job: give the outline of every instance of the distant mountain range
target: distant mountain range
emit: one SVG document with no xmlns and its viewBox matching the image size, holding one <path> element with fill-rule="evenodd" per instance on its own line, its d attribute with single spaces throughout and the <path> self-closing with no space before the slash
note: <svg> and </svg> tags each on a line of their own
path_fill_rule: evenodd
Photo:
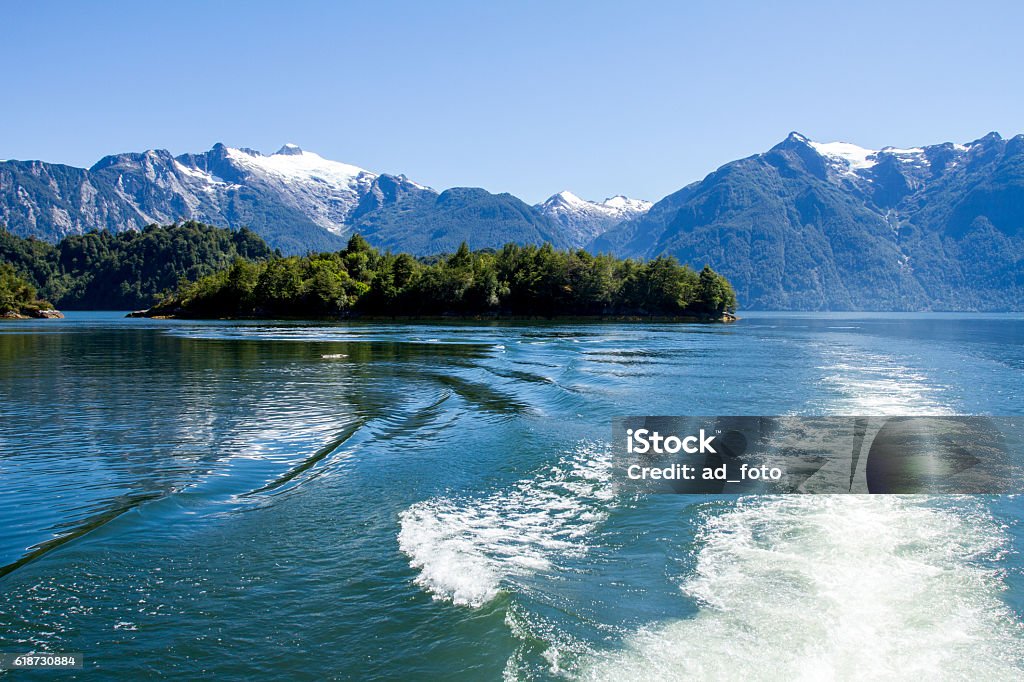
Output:
<svg viewBox="0 0 1024 682">
<path fill-rule="evenodd" d="M 186 219 L 233 227 L 248 226 L 286 254 L 338 248 L 356 231 L 381 248 L 425 254 L 454 251 L 464 239 L 473 248 L 497 247 L 507 242 L 552 244 L 647 258 L 669 253 L 698 268 L 708 263 L 732 280 L 742 307 L 774 309 L 900 310 L 1024 310 L 1024 135 L 1005 140 L 994 132 L 970 143 L 873 150 L 846 143 L 820 143 L 794 132 L 767 152 L 732 162 L 654 204 L 621 196 L 593 203 L 564 190 L 534 207 L 509 194 L 492 194 L 479 188 L 453 188 L 439 193 L 402 175 L 378 174 L 287 145 L 271 156 L 217 144 L 209 152 L 176 156 L 161 150 L 105 157 L 89 170 L 37 161 L 0 161 L 0 221 L 16 234 L 50 240 L 100 227 L 118 231 Z"/>
<path fill-rule="evenodd" d="M 794 132 L 768 152 L 726 164 L 705 178 L 657 202 L 648 212 L 599 236 L 590 247 L 630 256 L 651 257 L 666 253 L 693 264 L 708 262 L 730 279 L 743 306 L 766 309 L 900 310 L 1024 310 L 1024 134 L 1005 141 L 995 132 L 967 144 L 941 144 L 919 148 L 870 150 L 846 143 L 818 143 Z"/>
<path fill-rule="evenodd" d="M 535 208 L 508 194 L 492 194 L 479 188 L 455 188 L 439 193 L 402 175 L 379 174 L 351 165 L 326 159 L 290 143 L 268 157 L 252 149 L 236 149 L 217 144 L 208 153 L 174 156 L 163 149 L 107 156 L 88 170 L 38 161 L 0 161 L 0 222 L 15 234 L 53 241 L 96 228 L 120 231 L 188 219 L 229 227 L 249 226 L 272 246 L 289 253 L 341 248 L 353 232 L 360 232 L 378 247 L 424 254 L 455 250 L 464 239 L 473 248 L 496 247 L 508 242 L 537 243 L 548 241 L 560 247 L 581 247 L 618 222 L 638 215 L 650 203 L 618 197 L 596 205 L 564 192 Z M 573 196 L 573 207 L 559 207 L 551 202 L 562 196 Z"/>
</svg>

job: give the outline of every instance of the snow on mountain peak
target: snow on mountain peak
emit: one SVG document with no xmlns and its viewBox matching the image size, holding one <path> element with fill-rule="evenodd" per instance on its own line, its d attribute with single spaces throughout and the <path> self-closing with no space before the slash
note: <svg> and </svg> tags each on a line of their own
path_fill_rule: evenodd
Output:
<svg viewBox="0 0 1024 682">
<path fill-rule="evenodd" d="M 845 171 L 851 173 L 858 170 L 870 168 L 877 164 L 878 151 L 863 148 L 850 143 L 842 142 L 821 143 L 807 140 L 808 144 L 820 155 L 829 159 L 838 165 L 845 166 Z"/>
<path fill-rule="evenodd" d="M 270 156 L 255 156 L 242 150 L 228 148 L 228 155 L 231 160 L 247 170 L 260 172 L 273 175 L 290 182 L 317 182 L 348 186 L 358 177 L 367 176 L 376 177 L 376 174 L 356 166 L 323 158 L 315 153 L 301 150 L 297 145 L 285 145 L 281 150 Z"/>
<path fill-rule="evenodd" d="M 653 203 L 640 199 L 632 199 L 622 195 L 616 195 L 601 202 L 595 202 L 584 199 L 568 190 L 564 190 L 551 197 L 540 206 L 549 212 L 569 211 L 605 215 L 612 217 L 622 216 L 631 218 L 634 214 L 645 212 Z"/>
<path fill-rule="evenodd" d="M 299 155 L 303 154 L 303 150 L 297 145 L 293 143 L 285 143 L 274 155 Z"/>
<path fill-rule="evenodd" d="M 256 181 L 275 188 L 280 194 L 290 197 L 291 202 L 327 230 L 340 235 L 347 227 L 346 220 L 362 196 L 379 175 L 353 165 L 326 159 L 315 153 L 303 150 L 294 144 L 287 144 L 274 154 L 265 156 L 227 147 L 227 159 L 237 168 L 247 173 Z"/>
<path fill-rule="evenodd" d="M 560 224 L 566 229 L 570 239 L 575 245 L 584 246 L 596 236 L 623 221 L 637 216 L 647 211 L 652 203 L 643 200 L 631 199 L 622 195 L 617 195 L 599 203 L 586 200 L 567 190 L 563 190 L 536 206 L 540 213 Z"/>
<path fill-rule="evenodd" d="M 806 140 L 806 144 L 812 148 L 821 156 L 829 161 L 833 169 L 844 175 L 853 176 L 860 172 L 874 167 L 884 158 L 892 158 L 903 164 L 918 165 L 927 164 L 926 149 L 918 147 L 908 148 L 884 147 L 880 150 L 867 149 L 851 143 L 843 142 L 822 143 Z M 955 149 L 960 150 L 962 146 L 953 145 Z"/>
<path fill-rule="evenodd" d="M 624 213 L 630 213 L 632 214 L 645 212 L 653 205 L 652 202 L 641 199 L 634 199 L 621 195 L 616 195 L 606 199 L 600 204 L 602 205 Z"/>
<path fill-rule="evenodd" d="M 897 160 L 903 163 L 921 163 L 925 162 L 925 152 L 923 148 L 908 148 L 904 149 L 887 146 L 882 149 L 879 153 L 895 156 Z"/>
<path fill-rule="evenodd" d="M 580 207 L 585 206 L 591 203 L 581 198 L 568 190 L 563 190 L 550 198 L 547 202 L 556 202 L 575 207 Z"/>
</svg>

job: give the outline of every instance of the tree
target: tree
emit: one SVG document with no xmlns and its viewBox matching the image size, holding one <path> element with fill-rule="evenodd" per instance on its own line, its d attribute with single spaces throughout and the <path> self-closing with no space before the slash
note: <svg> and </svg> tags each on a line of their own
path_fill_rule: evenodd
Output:
<svg viewBox="0 0 1024 682">
<path fill-rule="evenodd" d="M 703 311 L 713 314 L 720 314 L 727 311 L 734 312 L 736 307 L 736 301 L 735 294 L 729 282 L 723 277 L 712 270 L 709 266 L 705 265 L 700 274 L 697 295 L 697 304 Z"/>
<path fill-rule="evenodd" d="M 8 263 L 0 263 L 0 314 L 9 312 L 20 313 L 32 308 L 38 309 L 52 307 L 45 302 L 37 300 L 35 288 L 17 274 L 13 266 Z"/>
<path fill-rule="evenodd" d="M 427 316 L 449 314 L 475 315 L 495 313 L 532 316 L 585 315 L 719 315 L 736 304 L 729 282 L 706 267 L 699 275 L 669 256 L 646 262 L 617 259 L 610 255 L 594 256 L 584 251 L 559 251 L 551 247 L 506 245 L 499 251 L 471 251 L 464 243 L 452 254 L 418 260 L 407 254 L 381 254 L 356 235 L 344 251 L 286 258 L 276 257 L 257 263 L 236 262 L 226 270 L 201 279 L 166 298 L 153 310 L 190 311 L 197 315 L 246 316 L 273 314 L 319 317 L 357 311 L 364 314 Z"/>
</svg>

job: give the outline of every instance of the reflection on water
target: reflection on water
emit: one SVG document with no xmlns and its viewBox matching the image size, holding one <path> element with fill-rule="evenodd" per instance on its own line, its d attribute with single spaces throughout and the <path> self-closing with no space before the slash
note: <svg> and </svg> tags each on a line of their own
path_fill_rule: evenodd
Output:
<svg viewBox="0 0 1024 682">
<path fill-rule="evenodd" d="M 405 392 L 455 392 L 474 408 L 501 414 L 524 410 L 525 406 L 496 388 L 444 373 L 486 356 L 489 348 L 481 344 L 437 344 L 384 341 L 327 341 L 311 343 L 282 343 L 266 340 L 204 338 L 120 326 L 86 333 L 0 334 L 0 384 L 2 388 L 0 449 L 7 503 L 0 508 L 0 523 L 9 529 L 0 545 L 0 559 L 12 564 L 48 533 L 59 537 L 89 528 L 145 501 L 177 491 L 203 477 L 220 474 L 225 466 L 235 466 L 235 493 L 270 490 L 296 477 L 339 449 L 358 427 L 376 419 L 394 419 Z M 246 476 L 238 476 L 237 460 L 261 460 Z M 325 363 L 325 355 L 345 360 Z M 25 505 L 39 509 L 27 514 Z"/>
<path fill-rule="evenodd" d="M 927 656 L 944 646 L 964 654 L 1001 648 L 1009 654 L 981 669 L 1001 674 L 1016 666 L 1016 614 L 1022 607 L 1020 502 L 1012 498 L 951 503 L 786 501 L 616 496 L 607 484 L 607 445 L 613 416 L 629 415 L 1023 414 L 1024 321 L 1000 316 L 751 315 L 736 325 L 415 325 L 134 321 L 101 314 L 73 314 L 66 320 L 0 324 L 0 608 L 0 651 L 29 646 L 87 653 L 82 679 L 132 678 L 141 666 L 191 678 L 208 674 L 238 680 L 269 674 L 347 679 L 608 677 L 678 664 L 688 674 L 708 673 L 753 650 L 802 652 L 779 667 L 799 675 L 806 660 L 832 660 L 838 677 L 865 664 L 849 643 L 858 637 L 879 651 L 870 670 L 885 671 L 899 651 L 920 645 L 919 671 L 928 676 Z M 661 653 L 722 631 L 746 633 L 743 640 L 703 641 L 685 666 Z M 777 599 L 743 600 L 761 584 L 775 585 Z M 871 600 L 856 590 L 876 584 Z"/>
</svg>

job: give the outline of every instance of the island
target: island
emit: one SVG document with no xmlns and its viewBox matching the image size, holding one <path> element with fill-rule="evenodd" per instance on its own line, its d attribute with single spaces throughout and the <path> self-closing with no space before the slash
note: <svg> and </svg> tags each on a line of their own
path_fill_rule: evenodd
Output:
<svg viewBox="0 0 1024 682">
<path fill-rule="evenodd" d="M 381 253 L 358 234 L 351 237 L 343 251 L 285 257 L 277 256 L 257 261 L 239 258 L 229 267 L 193 282 L 185 283 L 151 307 L 131 314 L 140 317 L 202 318 L 353 318 L 430 319 L 434 318 L 513 319 L 563 318 L 624 320 L 660 319 L 677 321 L 735 321 L 736 297 L 729 282 L 706 265 L 699 273 L 668 256 L 642 261 L 590 254 L 584 250 L 555 250 L 549 243 L 540 246 L 507 244 L 502 248 L 471 251 L 465 242 L 452 254 L 420 259 L 406 253 Z"/>
<path fill-rule="evenodd" d="M 233 230 L 188 221 L 167 226 L 151 225 L 139 231 L 94 231 L 66 237 L 56 244 L 14 235 L 0 227 L 0 263 L 7 263 L 8 290 L 20 292 L 8 308 L 20 314 L 42 314 L 53 307 L 35 298 L 37 292 L 64 310 L 136 310 L 134 317 L 200 318 L 381 319 L 537 319 L 654 320 L 724 322 L 735 320 L 736 297 L 730 282 L 706 264 L 699 272 L 669 256 L 643 260 L 590 253 L 582 249 L 560 250 L 548 245 L 507 244 L 499 249 L 471 250 L 465 242 L 453 253 L 424 256 L 378 250 L 356 233 L 340 251 L 287 255 L 269 247 L 257 234 L 245 228 Z"/>
</svg>

